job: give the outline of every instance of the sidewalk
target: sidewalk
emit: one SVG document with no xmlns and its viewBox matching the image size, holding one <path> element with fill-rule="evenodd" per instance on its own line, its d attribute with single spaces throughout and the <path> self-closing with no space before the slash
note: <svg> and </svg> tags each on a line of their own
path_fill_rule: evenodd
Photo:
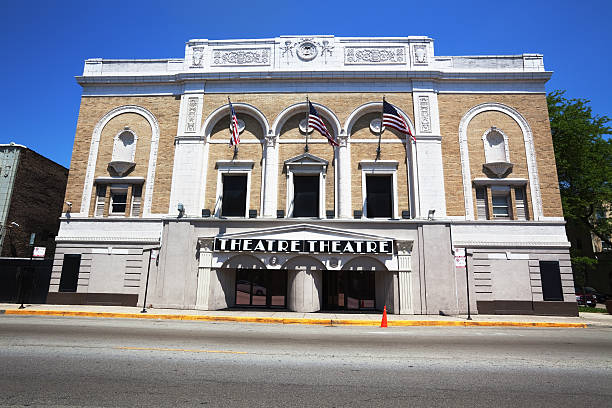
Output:
<svg viewBox="0 0 612 408">
<path fill-rule="evenodd" d="M 141 307 L 74 305 L 52 305 L 46 304 L 26 305 L 26 309 L 18 309 L 19 304 L 0 304 L 0 315 L 61 316 L 111 318 L 131 318 L 177 320 L 262 323 L 279 324 L 342 325 L 379 326 L 383 313 L 369 314 L 335 313 L 302 313 L 283 311 L 258 310 L 248 311 L 210 311 L 167 309 L 147 309 L 147 313 L 141 313 Z M 516 327 L 571 327 L 575 328 L 598 327 L 612 327 L 612 315 L 600 313 L 580 313 L 579 317 L 538 316 L 528 315 L 473 315 L 469 322 L 466 315 L 452 316 L 422 315 L 388 315 L 388 326 L 481 326 Z"/>
</svg>

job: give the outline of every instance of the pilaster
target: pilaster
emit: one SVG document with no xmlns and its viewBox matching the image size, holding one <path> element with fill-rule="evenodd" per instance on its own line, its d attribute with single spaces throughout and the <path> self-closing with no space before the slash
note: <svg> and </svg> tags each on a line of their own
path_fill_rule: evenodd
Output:
<svg viewBox="0 0 612 408">
<path fill-rule="evenodd" d="M 214 239 L 201 239 L 199 242 L 199 258 L 198 271 L 197 286 L 196 303 L 195 308 L 201 310 L 209 310 L 209 298 L 211 273 L 213 246 Z"/>
<path fill-rule="evenodd" d="M 338 210 L 336 214 L 338 218 L 351 218 L 351 171 L 350 154 L 348 140 L 348 135 L 339 135 L 338 138 L 339 146 L 337 149 L 337 157 L 338 161 L 337 166 L 337 198 L 338 196 L 337 205 Z"/>
<path fill-rule="evenodd" d="M 432 81 L 413 81 L 413 100 L 416 136 L 416 141 L 413 145 L 414 155 L 416 161 L 418 190 L 417 218 L 423 218 L 427 217 L 429 210 L 435 210 L 435 217 L 446 217 L 446 207 L 441 142 L 440 125 L 437 92 Z"/>
<path fill-rule="evenodd" d="M 263 180 L 262 216 L 268 218 L 275 218 L 277 210 L 278 180 L 278 149 L 277 136 L 273 135 L 269 135 L 265 137 L 264 160 L 265 161 Z"/>
<path fill-rule="evenodd" d="M 414 314 L 414 309 L 412 303 L 412 281 L 411 256 L 412 242 L 408 241 L 396 241 L 396 245 L 398 264 L 399 292 L 399 314 Z"/>
</svg>

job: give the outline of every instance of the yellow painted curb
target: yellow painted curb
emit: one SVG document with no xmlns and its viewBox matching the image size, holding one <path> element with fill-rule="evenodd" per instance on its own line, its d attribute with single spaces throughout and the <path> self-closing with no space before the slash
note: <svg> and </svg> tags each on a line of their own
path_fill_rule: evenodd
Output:
<svg viewBox="0 0 612 408">
<path fill-rule="evenodd" d="M 363 320 L 287 318 L 233 316 L 197 315 L 156 314 L 97 312 L 73 311 L 35 310 L 21 310 L 9 309 L 7 310 L 0 310 L 0 314 L 17 315 L 83 317 L 125 318 L 200 321 L 233 322 L 280 324 L 325 325 L 347 326 L 351 325 L 358 326 L 379 326 L 380 322 L 372 320 Z M 569 328 L 587 328 L 588 324 L 580 323 L 529 322 L 491 321 L 447 321 L 425 320 L 388 320 L 388 326 L 393 327 L 425 326 L 468 327 L 472 326 L 485 327 L 546 327 Z"/>
</svg>

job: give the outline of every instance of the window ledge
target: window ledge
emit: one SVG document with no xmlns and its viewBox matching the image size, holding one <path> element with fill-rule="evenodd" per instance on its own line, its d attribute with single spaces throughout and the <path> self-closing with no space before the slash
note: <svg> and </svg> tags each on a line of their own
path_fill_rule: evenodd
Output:
<svg viewBox="0 0 612 408">
<path fill-rule="evenodd" d="M 359 162 L 359 168 L 362 170 L 380 170 L 393 171 L 397 170 L 398 166 L 398 161 L 390 160 L 363 160 Z"/>
<path fill-rule="evenodd" d="M 236 170 L 247 171 L 253 169 L 254 165 L 254 161 L 250 160 L 218 160 L 215 165 L 215 169 L 222 170 Z"/>
<path fill-rule="evenodd" d="M 143 184 L 145 180 L 144 177 L 96 177 L 94 180 L 96 184 L 111 184 L 115 183 L 122 184 Z"/>
<path fill-rule="evenodd" d="M 527 184 L 528 180 L 521 178 L 509 178 L 499 179 L 481 178 L 477 178 L 472 181 L 475 186 L 499 185 L 510 186 L 508 185 L 517 186 L 522 186 Z"/>
</svg>

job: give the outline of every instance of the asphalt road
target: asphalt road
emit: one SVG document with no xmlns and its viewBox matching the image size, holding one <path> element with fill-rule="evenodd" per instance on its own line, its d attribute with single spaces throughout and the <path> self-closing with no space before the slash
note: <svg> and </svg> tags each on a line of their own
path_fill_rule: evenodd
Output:
<svg viewBox="0 0 612 408">
<path fill-rule="evenodd" d="M 202 406 L 225 407 L 350 407 L 471 406 L 605 407 L 612 402 L 612 328 L 569 329 L 549 328 L 476 328 L 413 327 L 401 328 L 290 326 L 262 324 L 214 323 L 113 319 L 0 316 L 0 406 Z"/>
</svg>

